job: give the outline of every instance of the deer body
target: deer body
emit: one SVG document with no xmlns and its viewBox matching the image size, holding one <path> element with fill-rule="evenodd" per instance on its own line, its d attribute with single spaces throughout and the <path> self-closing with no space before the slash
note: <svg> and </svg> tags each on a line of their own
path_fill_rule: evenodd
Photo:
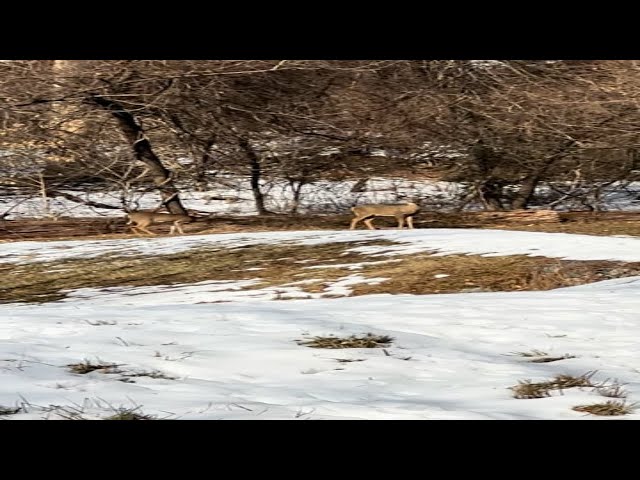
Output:
<svg viewBox="0 0 640 480">
<path fill-rule="evenodd" d="M 155 223 L 164 223 L 173 222 L 169 233 L 172 234 L 177 230 L 180 234 L 185 234 L 181 227 L 182 223 L 189 223 L 196 220 L 194 218 L 188 215 L 145 212 L 131 212 L 127 214 L 129 220 L 126 225 L 131 225 L 131 229 L 136 233 L 140 231 L 147 233 L 151 235 L 156 235 L 146 228 Z"/>
<path fill-rule="evenodd" d="M 350 229 L 355 229 L 358 222 L 363 220 L 366 225 L 369 229 L 374 230 L 375 228 L 372 223 L 373 218 L 380 216 L 384 216 L 395 217 L 398 221 L 398 229 L 402 229 L 406 220 L 408 227 L 413 230 L 413 216 L 421 209 L 416 203 L 407 203 L 403 204 L 370 204 L 357 206 L 350 208 L 355 216 L 351 222 Z"/>
</svg>

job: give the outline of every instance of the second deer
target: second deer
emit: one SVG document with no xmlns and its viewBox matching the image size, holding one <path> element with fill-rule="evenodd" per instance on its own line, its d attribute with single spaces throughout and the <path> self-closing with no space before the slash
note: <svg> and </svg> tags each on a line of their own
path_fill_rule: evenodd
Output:
<svg viewBox="0 0 640 480">
<path fill-rule="evenodd" d="M 176 230 L 181 234 L 185 234 L 180 225 L 195 221 L 195 218 L 188 215 L 176 214 L 145 212 L 131 212 L 127 214 L 129 220 L 127 223 L 136 234 L 140 231 L 153 235 L 155 234 L 146 228 L 157 223 L 165 223 L 172 222 L 173 224 L 170 230 L 170 234 L 174 234 Z"/>
<path fill-rule="evenodd" d="M 402 229 L 406 220 L 409 229 L 413 229 L 413 217 L 421 208 L 415 203 L 410 202 L 402 204 L 371 204 L 356 206 L 350 208 L 355 216 L 351 222 L 350 229 L 355 229 L 358 222 L 362 220 L 369 229 L 374 230 L 375 228 L 372 223 L 373 219 L 378 216 L 396 217 L 398 224 L 398 229 Z"/>
</svg>

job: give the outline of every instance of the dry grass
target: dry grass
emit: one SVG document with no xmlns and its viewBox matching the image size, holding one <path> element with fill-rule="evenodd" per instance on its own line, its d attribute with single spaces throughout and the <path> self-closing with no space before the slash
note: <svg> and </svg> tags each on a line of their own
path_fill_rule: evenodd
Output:
<svg viewBox="0 0 640 480">
<path fill-rule="evenodd" d="M 139 411 L 140 407 L 131 408 L 119 407 L 113 415 L 104 418 L 104 420 L 156 420 L 157 416 L 145 414 Z"/>
<path fill-rule="evenodd" d="M 553 386 L 553 389 L 562 390 L 570 388 L 595 387 L 596 386 L 592 383 L 591 379 L 596 372 L 588 372 L 578 377 L 571 375 L 562 374 L 556 376 L 551 382 Z"/>
<path fill-rule="evenodd" d="M 85 398 L 82 403 L 74 403 L 63 405 L 56 404 L 42 405 L 37 405 L 30 402 L 23 398 L 23 403 L 18 409 L 10 409 L 12 414 L 20 412 L 29 414 L 40 413 L 44 414 L 42 420 L 56 419 L 71 420 L 94 420 L 98 419 L 109 420 L 153 420 L 158 419 L 157 416 L 146 414 L 141 411 L 142 406 L 134 404 L 134 407 L 115 406 L 101 399 L 95 399 Z M 174 414 L 168 414 L 164 419 L 170 418 Z"/>
<path fill-rule="evenodd" d="M 72 373 L 81 374 L 87 374 L 94 371 L 99 371 L 100 373 L 109 374 L 121 373 L 121 370 L 118 369 L 118 365 L 116 364 L 91 363 L 91 361 L 86 360 L 80 363 L 72 364 L 67 365 Z"/>
<path fill-rule="evenodd" d="M 74 406 L 53 406 L 45 409 L 49 415 L 53 415 L 66 420 L 85 420 L 92 419 L 93 415 L 89 416 L 82 406 L 72 405 Z M 114 408 L 113 407 L 109 409 L 114 413 L 101 419 L 106 420 L 156 420 L 157 416 L 145 414 L 140 411 L 140 407 L 128 408 L 124 407 Z"/>
<path fill-rule="evenodd" d="M 562 391 L 571 388 L 596 387 L 591 379 L 595 372 L 588 372 L 580 376 L 564 375 L 558 375 L 549 381 L 533 383 L 529 380 L 519 381 L 518 385 L 509 388 L 513 391 L 514 398 L 521 399 L 528 399 L 550 397 L 551 391 L 556 390 Z"/>
<path fill-rule="evenodd" d="M 120 374 L 121 378 L 118 380 L 128 383 L 135 383 L 131 378 L 142 377 L 146 377 L 154 379 L 159 379 L 174 380 L 177 378 L 164 374 L 163 372 L 155 370 L 151 371 L 132 371 L 128 372 L 121 370 L 119 365 L 110 363 L 93 363 L 90 361 L 86 360 L 83 362 L 66 365 L 72 373 L 81 374 L 87 374 L 96 371 L 105 374 Z"/>
<path fill-rule="evenodd" d="M 595 387 L 595 390 L 599 395 L 612 398 L 627 398 L 628 392 L 623 388 L 625 385 L 620 383 L 616 380 L 610 381 L 606 380 Z"/>
<path fill-rule="evenodd" d="M 461 255 L 433 256 L 425 254 L 404 257 L 400 262 L 367 266 L 357 271 L 363 275 L 390 278 L 379 285 L 358 284 L 353 286 L 354 295 L 386 293 L 407 293 L 414 294 L 437 293 L 455 293 L 469 291 L 515 291 L 548 290 L 562 287 L 579 285 L 607 279 L 640 274 L 640 263 L 631 263 L 599 261 L 572 261 L 519 255 L 513 256 L 487 257 L 475 255 Z M 446 273 L 448 277 L 434 278 L 437 273 Z"/>
<path fill-rule="evenodd" d="M 562 356 L 550 356 L 545 352 L 537 350 L 532 350 L 528 352 L 513 352 L 512 355 L 528 358 L 530 363 L 549 363 L 566 359 L 576 358 L 575 356 L 566 354 Z"/>
<path fill-rule="evenodd" d="M 616 380 L 611 381 L 608 379 L 600 383 L 593 383 L 592 378 L 596 372 L 588 372 L 580 376 L 566 375 L 558 375 L 551 380 L 543 382 L 538 382 L 534 383 L 529 380 L 519 381 L 518 385 L 509 388 L 513 391 L 514 397 L 520 399 L 529 399 L 549 397 L 554 390 L 562 391 L 571 388 L 591 388 L 593 392 L 606 397 L 615 398 L 627 398 L 627 392 L 623 389 L 623 385 Z M 573 409 L 579 411 L 583 411 L 599 415 L 620 415 L 625 413 L 606 413 L 607 411 L 614 412 L 618 409 L 623 410 L 624 408 L 631 409 L 636 408 L 633 406 L 625 405 L 624 401 L 608 401 L 608 402 L 591 405 L 575 407 Z"/>
<path fill-rule="evenodd" d="M 128 372 L 122 373 L 122 377 L 129 378 L 142 377 L 146 377 L 154 379 L 159 379 L 176 380 L 176 377 L 172 377 L 161 372 L 156 370 L 152 371 Z"/>
<path fill-rule="evenodd" d="M 482 218 L 482 212 L 449 213 L 425 210 L 417 215 L 414 222 L 418 228 L 493 228 L 531 231 L 573 233 L 595 235 L 625 235 L 640 236 L 640 220 L 635 212 L 602 212 L 595 214 L 584 212 L 559 212 L 561 223 L 537 223 L 526 224 L 508 223 L 498 219 Z M 56 221 L 36 219 L 6 220 L 0 229 L 0 241 L 43 240 L 126 238 L 132 237 L 123 217 L 119 218 L 102 219 L 98 218 L 61 218 Z M 287 215 L 257 216 L 218 215 L 207 221 L 201 221 L 185 225 L 185 232 L 190 233 L 218 233 L 298 230 L 339 230 L 348 228 L 352 216 L 348 214 L 316 215 L 292 216 Z M 383 228 L 395 228 L 395 220 L 382 217 L 376 220 L 376 226 Z M 167 234 L 167 225 L 154 225 L 150 229 L 160 234 Z"/>
<path fill-rule="evenodd" d="M 343 255 L 347 249 L 364 245 L 390 245 L 394 243 L 385 241 L 334 243 L 316 245 L 261 245 L 229 249 L 203 248 L 167 255 L 147 256 L 126 256 L 118 257 L 111 255 L 82 259 L 70 259 L 56 262 L 30 263 L 18 266 L 11 264 L 0 264 L 0 277 L 8 288 L 0 289 L 0 303 L 13 302 L 42 302 L 59 300 L 67 296 L 64 291 L 88 287 L 145 286 L 200 282 L 210 280 L 239 280 L 260 277 L 263 281 L 254 288 L 280 285 L 305 279 L 318 277 L 317 271 L 303 268 L 305 264 L 295 262 L 300 260 L 313 259 L 325 264 L 363 262 L 369 257 L 358 253 L 348 253 Z M 323 271 L 322 277 L 329 282 L 345 275 L 344 270 L 328 268 Z M 253 267 L 263 267 L 263 270 L 246 270 Z"/>
<path fill-rule="evenodd" d="M 600 416 L 616 416 L 625 415 L 633 413 L 636 408 L 635 404 L 628 404 L 624 401 L 610 401 L 612 400 L 606 402 L 587 405 L 573 406 L 572 410 Z"/>
<path fill-rule="evenodd" d="M 524 357 L 541 357 L 549 355 L 545 351 L 535 350 L 520 352 L 512 352 L 511 356 L 512 355 Z"/>
<path fill-rule="evenodd" d="M 609 219 L 603 214 L 599 217 L 580 217 L 572 219 L 570 214 L 564 214 L 570 218 L 565 223 L 529 225 L 501 225 L 489 226 L 486 228 L 496 228 L 523 231 L 530 231 L 554 233 L 564 233 L 603 236 L 621 235 L 640 236 L 640 221 L 637 212 L 633 214 L 628 214 L 628 219 Z M 631 219 L 634 215 L 637 219 Z"/>
<path fill-rule="evenodd" d="M 528 399 L 549 397 L 550 393 L 549 382 L 544 382 L 534 383 L 529 380 L 518 381 L 518 385 L 509 388 L 513 391 L 514 398 L 521 399 Z"/>
<path fill-rule="evenodd" d="M 346 251 L 357 246 L 392 246 L 394 242 L 378 240 L 372 241 L 302 245 L 288 244 L 247 246 L 242 248 L 201 248 L 168 255 L 144 256 L 122 256 L 106 255 L 100 257 L 18 265 L 0 263 L 0 276 L 7 287 L 0 289 L 0 303 L 19 302 L 42 302 L 60 300 L 70 291 L 81 288 L 94 288 L 186 284 L 213 280 L 228 281 L 260 278 L 260 282 L 248 288 L 278 287 L 295 285 L 305 292 L 331 296 L 324 291 L 338 279 L 356 273 L 365 277 L 378 277 L 389 279 L 377 284 L 357 284 L 352 287 L 353 295 L 388 293 L 397 294 L 418 294 L 499 291 L 545 290 L 640 274 L 640 263 L 630 263 L 603 261 L 573 261 L 524 256 L 484 257 L 476 255 L 433 256 L 428 254 L 376 256 Z M 336 264 L 349 264 L 372 261 L 356 271 Z M 435 278 L 438 273 L 447 273 L 447 277 Z M 323 268 L 305 268 L 319 265 Z M 284 301 L 291 297 L 281 296 Z M 395 260 L 386 263 L 380 260 Z M 257 267 L 261 270 L 247 270 Z"/>
<path fill-rule="evenodd" d="M 577 358 L 575 356 L 571 355 L 565 355 L 563 356 L 557 357 L 547 356 L 536 358 L 530 360 L 531 363 L 549 363 L 567 359 Z"/>
<path fill-rule="evenodd" d="M 337 349 L 354 348 L 381 348 L 388 347 L 393 340 L 393 337 L 376 335 L 368 333 L 364 336 L 359 337 L 355 335 L 343 338 L 332 336 L 325 337 L 317 336 L 310 340 L 298 340 L 296 343 L 312 348 Z"/>
</svg>

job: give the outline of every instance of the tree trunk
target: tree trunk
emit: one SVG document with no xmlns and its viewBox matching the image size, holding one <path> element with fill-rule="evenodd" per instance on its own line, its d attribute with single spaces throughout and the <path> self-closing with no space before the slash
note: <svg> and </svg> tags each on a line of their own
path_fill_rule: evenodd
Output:
<svg viewBox="0 0 640 480">
<path fill-rule="evenodd" d="M 536 188 L 539 182 L 540 178 L 539 174 L 535 173 L 536 174 L 531 174 L 524 178 L 518 191 L 513 201 L 512 200 L 511 208 L 515 210 L 526 209 L 528 205 L 532 198 Z"/>
<path fill-rule="evenodd" d="M 369 179 L 369 177 L 364 177 L 366 178 L 360 178 L 353 186 L 350 191 L 352 193 L 359 193 L 364 192 L 368 189 L 366 185 Z"/>
<path fill-rule="evenodd" d="M 98 95 L 90 95 L 87 100 L 110 112 L 117 120 L 121 130 L 131 145 L 135 158 L 145 164 L 151 172 L 153 181 L 160 192 L 163 203 L 170 212 L 176 214 L 184 214 L 188 213 L 180 201 L 179 192 L 173 183 L 170 170 L 166 169 L 160 160 L 153 151 L 149 140 L 145 138 L 142 127 L 138 124 L 133 115 L 117 102 Z"/>
<path fill-rule="evenodd" d="M 480 138 L 472 147 L 470 152 L 480 176 L 483 180 L 476 182 L 476 193 L 479 200 L 487 211 L 500 211 L 504 210 L 504 206 L 502 202 L 502 186 L 498 180 L 492 178 L 492 173 L 496 165 L 499 164 L 497 154 L 489 147 L 485 146 Z"/>
<path fill-rule="evenodd" d="M 292 205 L 290 210 L 290 214 L 295 215 L 298 213 L 299 204 L 300 204 L 301 193 L 302 187 L 306 185 L 306 181 L 302 180 L 294 181 L 296 180 L 289 180 L 290 187 L 293 193 Z"/>
<path fill-rule="evenodd" d="M 477 190 L 478 196 L 485 209 L 491 211 L 504 211 L 504 206 L 502 203 L 502 186 L 497 182 L 493 180 L 486 180 L 477 186 Z"/>
<path fill-rule="evenodd" d="M 561 145 L 556 151 L 542 162 L 538 168 L 523 179 L 519 190 L 511 204 L 511 208 L 516 209 L 526 209 L 532 198 L 539 181 L 553 163 L 566 155 L 575 144 L 576 140 L 570 140 Z"/>
<path fill-rule="evenodd" d="M 520 188 L 512 204 L 512 209 L 522 209 L 527 207 L 541 178 L 548 170 L 553 163 L 569 154 L 572 148 L 578 144 L 577 139 L 569 139 L 559 146 L 557 150 L 543 161 L 536 171 L 530 174 L 524 179 Z M 604 124 L 612 118 L 608 117 L 598 124 L 598 126 Z"/>
<path fill-rule="evenodd" d="M 259 215 L 269 215 L 273 212 L 268 211 L 265 206 L 264 196 L 260 187 L 260 180 L 262 175 L 262 171 L 259 157 L 245 138 L 238 139 L 240 146 L 245 152 L 249 161 L 251 169 L 251 175 L 250 179 L 251 187 L 254 198 L 256 209 Z"/>
<path fill-rule="evenodd" d="M 215 139 L 211 139 L 206 142 L 204 146 L 204 150 L 201 156 L 198 160 L 196 167 L 196 176 L 195 180 L 196 190 L 201 192 L 208 190 L 207 171 L 212 162 L 211 149 L 215 143 Z"/>
<path fill-rule="evenodd" d="M 84 132 L 86 126 L 82 119 L 78 119 L 74 109 L 65 102 L 53 102 L 51 106 L 52 112 L 52 119 L 62 131 L 72 134 L 79 134 Z M 58 96 L 56 93 L 60 90 L 69 77 L 73 79 L 78 61 L 62 60 L 54 60 L 51 65 L 53 79 L 52 90 L 54 98 Z"/>
</svg>

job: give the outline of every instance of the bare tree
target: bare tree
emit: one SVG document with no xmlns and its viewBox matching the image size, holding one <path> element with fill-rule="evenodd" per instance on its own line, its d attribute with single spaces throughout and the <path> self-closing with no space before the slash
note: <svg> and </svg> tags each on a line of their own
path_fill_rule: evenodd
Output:
<svg viewBox="0 0 640 480">
<path fill-rule="evenodd" d="M 295 198 L 290 211 L 296 212 L 307 184 L 323 179 L 364 178 L 392 173 L 414 178 L 432 170 L 443 178 L 467 184 L 468 192 L 461 204 L 473 201 L 487 209 L 519 209 L 537 203 L 541 184 L 557 193 L 547 201 L 559 206 L 559 197 L 568 200 L 603 192 L 620 181 L 632 181 L 638 169 L 638 61 L 340 61 L 248 60 L 238 61 L 4 61 L 0 62 L 0 149 L 26 170 L 32 167 L 30 192 L 71 195 L 63 189 L 72 184 L 108 185 L 126 192 L 137 189 L 156 191 L 171 213 L 185 214 L 178 188 L 192 187 L 202 190 L 222 171 L 248 177 L 258 214 L 268 214 L 264 183 L 278 179 L 288 182 Z M 47 164 L 43 178 L 32 175 L 43 162 Z M 130 199 L 125 193 L 113 207 L 120 207 Z"/>
<path fill-rule="evenodd" d="M 628 127 L 637 121 L 635 97 L 620 79 L 630 77 L 637 66 L 632 62 L 586 61 L 517 61 L 492 62 L 449 61 L 441 62 L 412 63 L 414 79 L 405 82 L 414 92 L 399 103 L 398 108 L 404 110 L 412 130 L 425 132 L 434 142 L 467 153 L 448 174 L 451 180 L 469 182 L 478 201 L 488 209 L 527 208 L 540 182 L 555 181 L 567 176 L 581 166 L 584 177 L 590 180 L 624 178 L 631 171 L 626 152 L 637 145 L 639 138 L 635 129 Z"/>
</svg>

